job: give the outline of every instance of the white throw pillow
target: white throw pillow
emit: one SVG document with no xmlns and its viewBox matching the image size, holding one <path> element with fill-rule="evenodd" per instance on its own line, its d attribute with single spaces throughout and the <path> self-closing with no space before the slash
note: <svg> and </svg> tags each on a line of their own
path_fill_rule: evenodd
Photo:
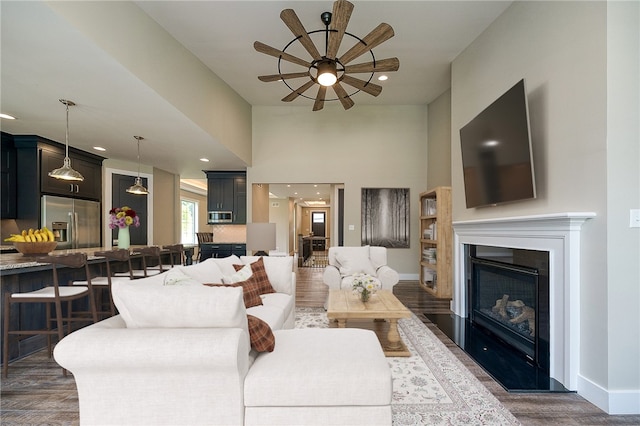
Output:
<svg viewBox="0 0 640 426">
<path fill-rule="evenodd" d="M 174 267 L 164 274 L 164 278 L 163 285 L 200 285 L 200 283 L 189 275 L 188 275 L 183 272 L 181 267 Z"/>
<path fill-rule="evenodd" d="M 356 273 L 363 273 L 375 276 L 376 272 L 369 258 L 369 246 L 365 246 L 361 247 L 341 247 L 336 253 L 336 260 L 338 263 L 340 272 L 343 277 L 352 275 Z"/>
<path fill-rule="evenodd" d="M 201 262 L 189 266 L 179 267 L 181 271 L 195 280 L 201 283 L 222 283 L 223 272 L 215 261 L 211 258 Z"/>
<path fill-rule="evenodd" d="M 223 258 L 214 258 L 210 259 L 221 269 L 223 275 L 233 275 L 235 272 L 234 265 L 242 264 L 239 257 L 235 255 L 233 255 Z"/>
<path fill-rule="evenodd" d="M 233 284 L 238 282 L 242 282 L 247 280 L 251 277 L 253 273 L 250 264 L 248 264 L 233 274 L 229 275 L 223 275 L 223 284 Z"/>
<path fill-rule="evenodd" d="M 241 287 L 210 287 L 202 285 L 170 285 L 166 286 L 156 282 L 135 283 L 115 281 L 112 286 L 113 300 L 128 328 L 200 328 L 223 327 L 237 327 L 248 330 L 247 326 L 246 311 L 243 298 L 243 291 Z"/>
</svg>

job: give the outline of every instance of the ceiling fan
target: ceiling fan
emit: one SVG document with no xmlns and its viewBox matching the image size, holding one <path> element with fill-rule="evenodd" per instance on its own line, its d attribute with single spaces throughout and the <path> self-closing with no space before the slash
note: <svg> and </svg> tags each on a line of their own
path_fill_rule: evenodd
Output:
<svg viewBox="0 0 640 426">
<path fill-rule="evenodd" d="M 347 26 L 354 7 L 352 3 L 345 0 L 334 1 L 332 12 L 325 12 L 320 15 L 325 29 L 307 32 L 293 9 L 284 9 L 279 16 L 295 36 L 281 51 L 258 41 L 253 44 L 256 51 L 278 58 L 278 74 L 259 76 L 260 80 L 264 82 L 282 81 L 292 92 L 281 100 L 288 103 L 301 96 L 314 100 L 313 112 L 323 109 L 325 100 L 339 100 L 346 111 L 354 105 L 351 96 L 361 91 L 377 97 L 381 93 L 382 87 L 371 82 L 375 72 L 390 72 L 399 70 L 399 58 L 391 58 L 376 60 L 372 49 L 395 35 L 390 24 L 381 23 L 362 39 L 346 31 Z M 297 40 L 313 59 L 306 60 L 286 52 Z M 353 47 L 338 56 L 339 49 L 345 35 L 355 40 Z M 315 37 L 324 35 L 324 54 L 320 52 L 312 39 L 311 35 Z M 306 68 L 306 71 L 284 72 L 285 62 Z M 371 61 L 350 65 L 351 62 L 367 52 Z M 315 98 L 303 94 L 317 83 L 319 87 Z M 306 82 L 300 86 L 296 85 L 292 87 L 287 80 L 306 78 Z M 332 87 L 337 99 L 326 99 L 327 87 Z M 370 74 L 366 80 L 355 78 L 350 74 L 366 74 Z M 353 87 L 355 91 L 348 93 L 343 84 Z"/>
</svg>

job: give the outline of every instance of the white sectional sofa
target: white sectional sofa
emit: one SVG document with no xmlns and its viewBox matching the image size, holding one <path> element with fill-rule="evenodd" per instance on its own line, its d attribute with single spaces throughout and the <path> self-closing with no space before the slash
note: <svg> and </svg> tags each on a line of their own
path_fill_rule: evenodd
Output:
<svg viewBox="0 0 640 426">
<path fill-rule="evenodd" d="M 233 265 L 245 265 L 258 261 L 258 257 L 232 257 L 223 259 L 211 259 L 192 266 L 175 268 L 167 273 L 114 286 L 113 297 L 120 314 L 72 333 L 56 345 L 53 355 L 59 364 L 73 373 L 78 390 L 81 424 L 216 425 L 357 425 L 391 424 L 391 404 L 392 385 L 390 369 L 375 334 L 371 331 L 354 329 L 293 329 L 295 321 L 295 276 L 292 257 L 262 258 L 268 279 L 275 292 L 259 296 L 263 304 L 246 308 L 243 287 L 207 286 L 201 284 L 216 284 L 234 276 L 238 279 L 246 268 L 237 273 Z M 251 347 L 247 313 L 268 323 L 275 340 L 273 351 L 259 351 Z"/>
</svg>

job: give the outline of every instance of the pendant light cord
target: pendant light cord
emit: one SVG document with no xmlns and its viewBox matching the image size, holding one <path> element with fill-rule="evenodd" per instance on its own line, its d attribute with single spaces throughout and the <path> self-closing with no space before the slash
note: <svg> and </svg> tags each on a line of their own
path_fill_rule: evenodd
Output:
<svg viewBox="0 0 640 426">
<path fill-rule="evenodd" d="M 69 107 L 69 103 L 65 101 L 66 109 L 66 126 L 65 147 L 65 158 L 69 158 Z"/>
</svg>

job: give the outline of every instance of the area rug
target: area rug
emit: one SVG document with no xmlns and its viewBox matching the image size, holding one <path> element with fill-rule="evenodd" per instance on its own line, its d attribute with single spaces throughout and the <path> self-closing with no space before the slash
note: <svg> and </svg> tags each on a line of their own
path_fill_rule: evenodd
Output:
<svg viewBox="0 0 640 426">
<path fill-rule="evenodd" d="M 393 383 L 392 409 L 394 425 L 518 425 L 520 423 L 477 379 L 413 313 L 411 318 L 399 320 L 399 331 L 403 340 L 411 352 L 411 357 L 387 357 L 392 373 Z M 328 328 L 329 324 L 325 311 L 321 308 L 305 308 L 297 307 L 296 312 L 296 328 Z"/>
</svg>

